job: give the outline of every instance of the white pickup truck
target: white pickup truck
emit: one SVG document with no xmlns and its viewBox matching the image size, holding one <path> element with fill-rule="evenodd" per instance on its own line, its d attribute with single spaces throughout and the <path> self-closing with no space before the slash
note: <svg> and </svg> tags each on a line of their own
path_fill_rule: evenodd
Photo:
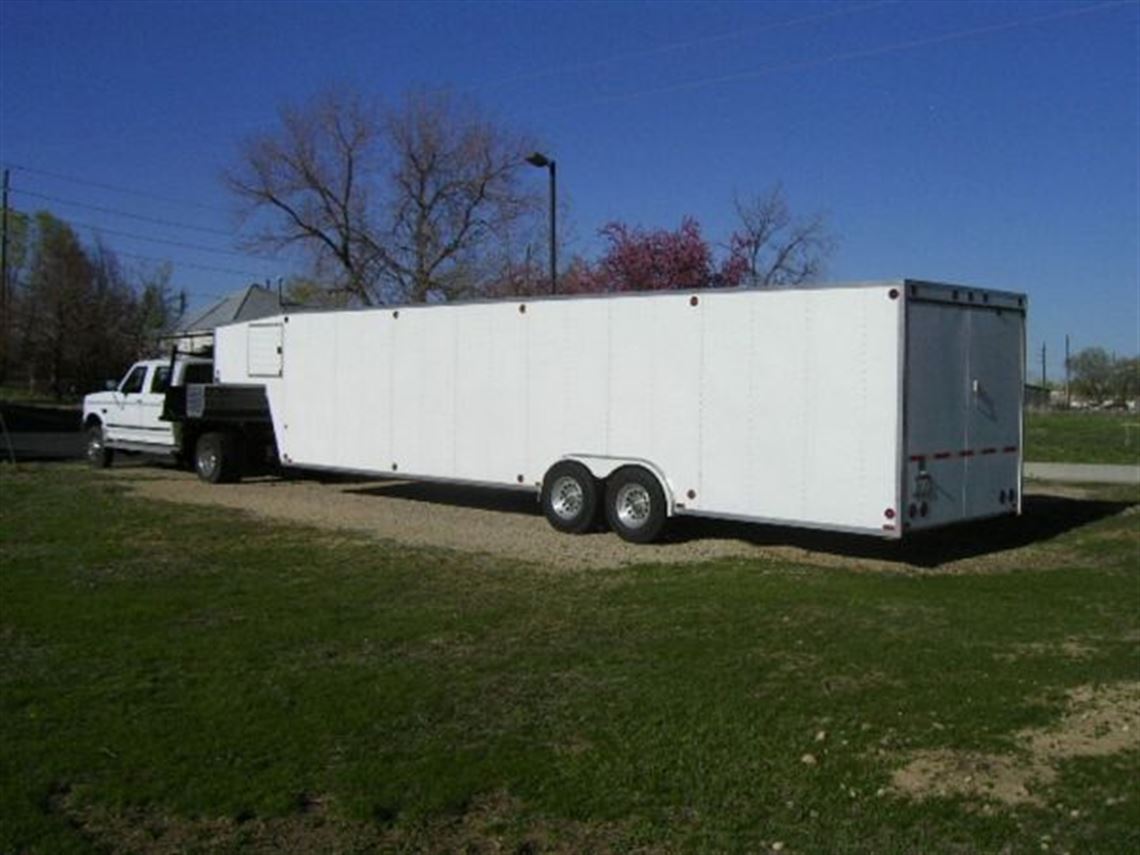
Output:
<svg viewBox="0 0 1140 855">
<path fill-rule="evenodd" d="M 86 452 L 88 460 L 98 468 L 110 465 L 114 451 L 175 455 L 179 454 L 172 423 L 161 418 L 168 388 L 193 383 L 210 383 L 213 379 L 212 361 L 206 358 L 181 356 L 175 359 L 152 359 L 136 362 L 118 383 L 108 380 L 107 391 L 85 395 L 83 410 L 83 426 L 87 437 Z"/>
</svg>

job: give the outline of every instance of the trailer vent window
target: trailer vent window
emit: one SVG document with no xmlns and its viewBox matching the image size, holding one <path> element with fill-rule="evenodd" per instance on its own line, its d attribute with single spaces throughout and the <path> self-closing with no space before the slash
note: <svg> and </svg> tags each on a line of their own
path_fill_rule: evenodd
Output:
<svg viewBox="0 0 1140 855">
<path fill-rule="evenodd" d="M 270 324 L 251 324 L 248 329 L 247 348 L 247 370 L 250 377 L 280 377 L 282 373 L 282 325 L 278 323 Z"/>
</svg>

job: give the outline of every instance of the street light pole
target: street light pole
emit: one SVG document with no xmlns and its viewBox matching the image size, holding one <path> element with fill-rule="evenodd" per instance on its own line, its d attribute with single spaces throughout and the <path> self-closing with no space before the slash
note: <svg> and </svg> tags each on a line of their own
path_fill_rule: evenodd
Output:
<svg viewBox="0 0 1140 855">
<path fill-rule="evenodd" d="M 536 152 L 526 158 L 526 162 L 536 167 L 548 169 L 550 188 L 549 194 L 550 204 L 550 268 L 551 294 L 557 294 L 557 254 L 556 231 L 556 162 L 540 153 Z"/>
</svg>

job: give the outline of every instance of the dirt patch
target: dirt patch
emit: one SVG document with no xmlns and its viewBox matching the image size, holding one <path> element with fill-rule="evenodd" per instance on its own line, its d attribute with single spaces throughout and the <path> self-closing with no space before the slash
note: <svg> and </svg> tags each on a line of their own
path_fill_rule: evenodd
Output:
<svg viewBox="0 0 1140 855">
<path fill-rule="evenodd" d="M 993 654 L 995 660 L 1005 662 L 1014 662 L 1029 658 L 1049 657 L 1073 660 L 1084 660 L 1093 657 L 1097 652 L 1097 648 L 1086 643 L 1072 639 L 1067 639 L 1058 643 L 1035 642 L 1011 645 L 1008 650 Z"/>
<path fill-rule="evenodd" d="M 547 524 L 532 493 L 390 480 L 362 481 L 265 477 L 231 485 L 206 485 L 192 474 L 171 468 L 136 467 L 110 469 L 106 476 L 132 493 L 147 499 L 240 509 L 258 517 L 356 533 L 415 546 L 431 546 L 495 555 L 531 563 L 548 570 L 609 568 L 650 563 L 684 564 L 724 558 L 767 559 L 825 567 L 894 572 L 976 573 L 1060 567 L 1073 556 L 1056 546 L 1009 539 L 1018 521 L 1001 521 L 967 539 L 944 533 L 920 540 L 916 549 L 875 538 L 683 518 L 674 521 L 669 542 L 644 546 L 630 545 L 611 533 L 596 533 L 573 537 L 558 533 Z M 1063 508 L 1053 512 L 1059 518 L 1067 518 Z"/>
<path fill-rule="evenodd" d="M 1140 747 L 1140 682 L 1127 682 L 1097 688 L 1085 686 L 1070 691 L 1066 710 L 1056 727 L 1027 729 L 1015 735 L 1022 751 L 1015 754 L 991 754 L 945 750 L 916 752 L 909 755 L 906 764 L 894 773 L 891 784 L 897 792 L 919 799 L 934 796 L 960 796 L 998 801 L 1008 804 L 1044 804 L 1043 791 L 1056 780 L 1058 762 L 1071 758 L 1105 756 Z"/>
</svg>

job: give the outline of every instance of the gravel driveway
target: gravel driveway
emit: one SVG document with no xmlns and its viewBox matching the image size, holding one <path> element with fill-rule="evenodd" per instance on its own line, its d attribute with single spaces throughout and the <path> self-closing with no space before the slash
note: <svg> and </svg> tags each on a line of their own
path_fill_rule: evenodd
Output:
<svg viewBox="0 0 1140 855">
<path fill-rule="evenodd" d="M 602 568 L 649 562 L 684 563 L 753 552 L 748 545 L 728 540 L 703 540 L 647 546 L 629 545 L 610 532 L 573 536 L 558 533 L 546 523 L 533 493 L 392 480 L 364 481 L 339 479 L 259 477 L 231 485 L 212 485 L 201 482 L 194 474 L 167 468 L 125 467 L 109 469 L 109 474 L 127 484 L 131 491 L 145 498 L 240 509 L 261 517 L 327 528 L 353 531 L 406 544 L 488 553 L 554 568 Z"/>
<path fill-rule="evenodd" d="M 1029 557 L 1037 541 L 1058 533 L 1031 520 L 1008 520 L 929 533 L 906 545 L 867 537 L 679 517 L 671 522 L 666 543 L 632 546 L 608 531 L 575 536 L 555 532 L 543 518 L 533 493 L 392 480 L 351 480 L 338 477 L 285 478 L 273 476 L 249 479 L 235 485 L 208 485 L 192 474 L 167 466 L 144 466 L 128 464 L 109 469 L 106 474 L 143 498 L 237 509 L 264 518 L 361 533 L 381 540 L 491 554 L 532 563 L 546 570 L 609 568 L 635 564 L 682 564 L 727 557 L 780 559 L 816 565 L 878 570 L 980 572 L 1039 564 L 1041 556 Z M 1042 502 L 1083 504 L 1070 490 L 1067 498 L 1038 499 Z M 1053 507 L 1049 516 L 1072 517 L 1072 508 Z"/>
</svg>

